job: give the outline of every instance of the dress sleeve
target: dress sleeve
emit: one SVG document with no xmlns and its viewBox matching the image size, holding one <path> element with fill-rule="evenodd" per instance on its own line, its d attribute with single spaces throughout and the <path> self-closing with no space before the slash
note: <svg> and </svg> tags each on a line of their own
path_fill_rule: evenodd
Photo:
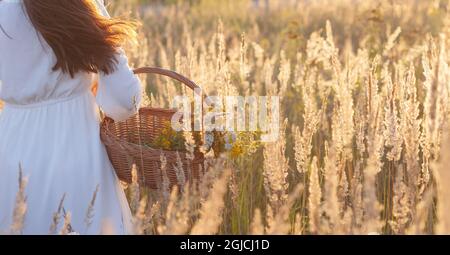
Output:
<svg viewBox="0 0 450 255">
<path fill-rule="evenodd" d="M 95 0 L 96 4 L 103 16 L 107 17 L 111 17 L 110 16 L 105 6 L 104 1 L 105 0 Z"/>
<path fill-rule="evenodd" d="M 124 53 L 123 49 L 119 49 L 116 55 L 117 64 L 115 71 L 109 74 L 105 74 L 101 72 L 98 73 L 97 103 L 107 116 L 110 117 L 116 121 L 123 121 L 135 114 L 140 107 L 142 88 L 139 80 L 128 64 L 128 59 Z M 109 17 L 109 15 L 104 5 L 103 0 L 95 0 L 98 6 L 103 15 Z"/>
</svg>

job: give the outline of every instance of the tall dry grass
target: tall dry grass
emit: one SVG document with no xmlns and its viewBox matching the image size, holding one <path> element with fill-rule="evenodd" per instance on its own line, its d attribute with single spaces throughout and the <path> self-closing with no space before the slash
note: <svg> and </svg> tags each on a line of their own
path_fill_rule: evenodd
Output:
<svg viewBox="0 0 450 255">
<path fill-rule="evenodd" d="M 248 132 L 237 135 L 251 149 L 225 153 L 218 160 L 209 155 L 205 164 L 206 174 L 194 184 L 180 178 L 180 185 L 172 190 L 164 183 L 158 191 L 148 190 L 134 183 L 126 187 L 135 220 L 136 234 L 299 234 L 409 234 L 450 233 L 449 172 L 449 82 L 450 4 L 445 1 L 346 1 L 268 1 L 268 6 L 247 0 L 231 1 L 199 0 L 190 2 L 182 1 L 164 5 L 154 4 L 149 1 L 114 1 L 110 7 L 113 13 L 129 13 L 145 24 L 140 32 L 141 45 L 127 50 L 134 66 L 149 65 L 173 69 L 190 77 L 201 85 L 208 95 L 279 95 L 281 99 L 281 139 L 274 143 L 260 144 Z M 168 107 L 175 94 L 191 94 L 179 85 L 163 78 L 146 77 L 146 105 Z M 19 232 L 22 213 L 18 213 L 12 232 Z M 70 226 L 70 213 L 64 216 L 64 226 Z M 18 202 L 21 207 L 23 196 L 18 193 Z M 61 213 L 55 213 L 55 218 L 59 220 Z"/>
</svg>

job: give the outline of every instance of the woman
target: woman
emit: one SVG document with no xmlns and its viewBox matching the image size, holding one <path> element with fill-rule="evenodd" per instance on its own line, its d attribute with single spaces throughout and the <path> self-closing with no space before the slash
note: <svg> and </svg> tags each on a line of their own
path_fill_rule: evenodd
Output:
<svg viewBox="0 0 450 255">
<path fill-rule="evenodd" d="M 63 228 L 64 214 L 72 216 L 68 231 L 83 234 L 100 234 L 105 227 L 117 234 L 127 234 L 131 232 L 131 214 L 125 197 L 99 136 L 99 119 L 98 106 L 110 117 L 118 121 L 123 120 L 134 114 L 139 105 L 141 92 L 139 81 L 128 66 L 127 59 L 120 47 L 126 41 L 135 38 L 135 26 L 131 22 L 109 18 L 102 0 L 0 0 L 0 98 L 5 104 L 0 116 L 0 233 L 11 233 L 19 224 L 22 234 L 41 234 L 58 233 Z M 14 213 L 19 186 L 19 171 L 28 179 L 25 189 L 26 203 L 26 212 L 23 224 L 20 224 L 20 210 Z M 91 91 L 91 84 L 98 79 L 98 87 L 96 97 Z M 59 207 L 61 216 L 59 221 L 53 218 Z"/>
</svg>

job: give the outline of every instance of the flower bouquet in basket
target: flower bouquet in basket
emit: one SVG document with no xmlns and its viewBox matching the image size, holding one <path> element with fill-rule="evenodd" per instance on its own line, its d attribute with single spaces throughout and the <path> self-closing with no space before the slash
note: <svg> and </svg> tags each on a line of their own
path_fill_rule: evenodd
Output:
<svg viewBox="0 0 450 255">
<path fill-rule="evenodd" d="M 173 115 L 178 111 L 174 109 L 164 109 L 145 107 L 140 109 L 136 115 L 122 122 L 116 122 L 106 116 L 101 123 L 101 138 L 106 148 L 109 157 L 118 176 L 121 181 L 128 183 L 132 183 L 132 169 L 135 164 L 137 168 L 138 181 L 143 185 L 153 189 L 158 189 L 162 183 L 163 178 L 167 175 L 171 186 L 176 185 L 180 179 L 187 180 L 198 178 L 203 172 L 203 168 L 204 156 L 200 149 L 203 144 L 201 133 L 195 132 L 193 135 L 195 143 L 195 147 L 185 146 L 186 142 L 182 132 L 175 132 L 170 125 Z M 195 83 L 183 76 L 175 72 L 158 68 L 145 67 L 134 70 L 136 74 L 155 74 L 167 76 L 180 82 L 193 90 L 199 88 Z M 161 168 L 162 161 L 161 158 L 165 158 L 164 163 L 165 167 Z"/>
</svg>

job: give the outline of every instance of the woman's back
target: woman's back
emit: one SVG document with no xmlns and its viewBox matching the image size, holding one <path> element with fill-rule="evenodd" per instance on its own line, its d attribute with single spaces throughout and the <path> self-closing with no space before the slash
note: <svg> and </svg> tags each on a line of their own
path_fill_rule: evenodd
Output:
<svg viewBox="0 0 450 255">
<path fill-rule="evenodd" d="M 2 83 L 0 89 L 0 99 L 7 103 L 17 105 L 23 105 L 34 104 L 45 101 L 61 99 L 73 96 L 88 90 L 94 75 L 84 72 L 79 72 L 72 78 L 69 73 L 64 73 L 61 69 L 53 70 L 56 62 L 55 54 L 43 38 L 39 34 L 31 23 L 21 2 L 16 0 L 4 0 L 0 2 L 0 23 L 4 31 L 0 31 L 0 71 L 0 80 Z"/>
<path fill-rule="evenodd" d="M 34 8 L 31 13 L 43 17 L 41 11 L 53 7 L 55 1 L 45 0 L 26 0 L 22 1 L 10 0 L 0 0 L 0 99 L 6 103 L 0 114 L 0 233 L 12 233 L 39 234 L 58 233 L 64 225 L 62 221 L 55 222 L 53 215 L 58 212 L 60 216 L 71 214 L 70 228 L 65 230 L 86 234 L 100 234 L 105 225 L 119 235 L 132 232 L 131 214 L 125 197 L 99 136 L 99 122 L 98 105 L 109 116 L 117 120 L 123 120 L 134 114 L 139 106 L 141 91 L 140 83 L 128 65 L 128 61 L 123 51 L 115 46 L 101 44 L 102 40 L 94 37 L 93 41 L 100 41 L 95 47 L 106 49 L 114 55 L 114 68 L 109 72 L 103 72 L 100 63 L 106 58 L 97 52 L 83 51 L 78 59 L 62 59 L 67 64 L 83 64 L 85 60 L 93 60 L 85 66 L 81 65 L 72 75 L 61 68 L 54 68 L 59 59 L 56 52 L 78 57 L 79 49 L 89 49 L 93 47 L 78 47 L 74 41 L 63 43 L 58 36 L 68 36 L 66 32 L 56 33 L 58 42 L 51 47 L 30 17 L 30 7 Z M 73 24 L 81 21 L 65 16 L 72 11 L 95 16 L 89 17 L 96 21 L 108 23 L 110 19 L 102 17 L 91 0 L 70 1 L 72 10 L 62 8 L 54 15 L 61 15 L 76 34 L 69 34 L 68 38 L 75 36 L 88 36 L 98 31 L 99 27 L 84 26 L 85 33 L 78 33 Z M 27 187 L 23 190 L 26 201 L 16 200 L 21 187 L 17 181 L 20 176 L 28 178 Z M 90 87 L 94 78 L 98 80 L 97 97 L 91 93 Z M 84 67 L 99 63 L 98 74 L 86 71 Z M 49 22 L 54 30 L 62 25 Z M 57 52 L 54 47 L 62 47 Z M 106 10 L 102 4 L 99 9 Z M 95 34 L 101 36 L 107 32 Z M 44 9 L 40 4 L 47 4 Z"/>
</svg>

